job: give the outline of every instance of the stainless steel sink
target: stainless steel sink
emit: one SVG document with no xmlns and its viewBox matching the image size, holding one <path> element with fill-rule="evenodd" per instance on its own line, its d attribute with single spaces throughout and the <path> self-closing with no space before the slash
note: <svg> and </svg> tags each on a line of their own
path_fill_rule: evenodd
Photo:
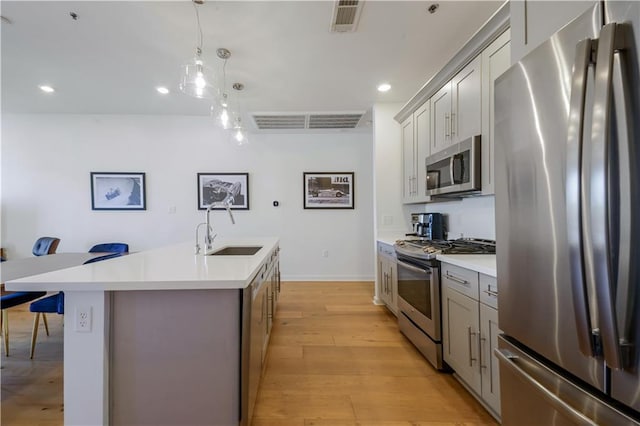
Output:
<svg viewBox="0 0 640 426">
<path fill-rule="evenodd" d="M 263 246 L 228 246 L 213 252 L 208 255 L 238 255 L 243 256 L 256 254 Z"/>
</svg>

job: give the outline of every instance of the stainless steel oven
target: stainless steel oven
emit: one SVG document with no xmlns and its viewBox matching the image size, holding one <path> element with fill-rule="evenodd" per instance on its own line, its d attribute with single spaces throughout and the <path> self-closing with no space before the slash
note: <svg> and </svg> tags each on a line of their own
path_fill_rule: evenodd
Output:
<svg viewBox="0 0 640 426">
<path fill-rule="evenodd" d="M 412 257 L 405 256 L 397 252 L 398 280 L 398 306 L 399 310 L 398 321 L 400 330 L 437 369 L 443 369 L 441 331 L 441 326 L 439 268 L 439 262 L 432 260 L 417 259 Z"/>
</svg>

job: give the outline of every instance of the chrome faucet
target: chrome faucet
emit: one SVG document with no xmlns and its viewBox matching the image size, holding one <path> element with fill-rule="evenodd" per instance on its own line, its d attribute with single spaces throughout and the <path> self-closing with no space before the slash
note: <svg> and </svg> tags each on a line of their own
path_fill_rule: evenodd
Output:
<svg viewBox="0 0 640 426">
<path fill-rule="evenodd" d="M 223 207 L 227 210 L 232 224 L 235 224 L 235 221 L 231 211 L 231 206 L 233 202 L 234 197 L 228 195 L 223 201 L 219 202 L 215 202 L 208 206 L 206 212 L 206 219 L 205 226 L 206 224 L 205 245 L 205 253 L 211 249 L 215 238 L 218 234 L 213 234 L 213 229 L 211 225 L 210 214 L 211 210 L 216 207 Z"/>
<path fill-rule="evenodd" d="M 200 253 L 199 236 L 199 231 L 201 226 L 204 225 L 208 225 L 204 222 L 200 223 L 199 223 L 196 228 L 196 239 L 195 250 L 195 254 L 199 254 Z M 210 228 L 209 227 L 208 232 L 212 232 L 214 231 Z"/>
<path fill-rule="evenodd" d="M 211 224 L 210 213 L 213 208 L 220 207 L 224 207 L 229 215 L 232 224 L 235 224 L 235 222 L 231 209 L 235 196 L 240 192 L 240 183 L 235 183 L 227 192 L 226 197 L 221 201 L 211 203 L 207 208 L 205 214 L 205 222 L 198 224 L 196 228 L 196 239 L 195 252 L 197 255 L 200 251 L 199 238 L 199 230 L 202 225 L 205 225 L 206 230 L 205 237 L 205 254 L 212 249 L 214 240 L 217 234 L 213 234 L 213 228 Z"/>
</svg>

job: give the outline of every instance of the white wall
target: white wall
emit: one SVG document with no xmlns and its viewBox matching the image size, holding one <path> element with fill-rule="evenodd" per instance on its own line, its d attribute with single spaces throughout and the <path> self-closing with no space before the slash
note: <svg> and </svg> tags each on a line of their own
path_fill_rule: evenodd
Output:
<svg viewBox="0 0 640 426">
<path fill-rule="evenodd" d="M 275 235 L 281 238 L 281 262 L 283 278 L 290 280 L 372 280 L 375 272 L 371 249 L 373 242 L 373 159 L 371 134 L 252 134 L 249 146 L 238 147 L 229 142 L 226 133 L 218 129 L 205 117 L 55 115 L 2 115 L 2 189 L 1 246 L 6 248 L 10 258 L 29 257 L 34 241 L 41 236 L 56 236 L 62 239 L 57 252 L 87 251 L 94 243 L 114 241 L 128 242 L 133 252 L 177 242 L 195 241 L 195 227 L 205 216 L 197 207 L 196 173 L 201 172 L 249 172 L 250 211 L 234 211 L 237 225 L 231 225 L 224 211 L 213 212 L 213 223 L 219 236 Z M 91 211 L 90 171 L 146 172 L 147 211 Z M 355 172 L 355 210 L 303 210 L 302 175 L 304 171 L 320 171 Z M 330 253 L 327 259 L 321 255 L 324 249 Z M 271 206 L 274 200 L 281 202 L 279 207 Z M 173 206 L 176 213 L 168 213 Z"/>
<path fill-rule="evenodd" d="M 401 234 L 405 232 L 405 217 L 402 207 L 402 151 L 400 135 L 400 125 L 393 118 L 402 107 L 401 103 L 390 103 L 386 104 L 375 104 L 373 109 L 374 127 L 374 163 L 375 183 L 374 187 L 375 195 L 375 214 L 376 232 L 381 233 L 397 233 Z"/>
</svg>

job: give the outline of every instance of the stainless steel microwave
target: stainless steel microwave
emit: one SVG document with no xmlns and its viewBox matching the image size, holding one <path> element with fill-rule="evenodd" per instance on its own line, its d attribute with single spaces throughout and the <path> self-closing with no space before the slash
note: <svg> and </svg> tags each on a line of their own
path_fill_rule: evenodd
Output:
<svg viewBox="0 0 640 426">
<path fill-rule="evenodd" d="M 444 150 L 426 158 L 426 178 L 427 194 L 434 196 L 446 194 L 461 194 L 477 192 L 481 190 L 481 138 L 478 134 Z"/>
</svg>

